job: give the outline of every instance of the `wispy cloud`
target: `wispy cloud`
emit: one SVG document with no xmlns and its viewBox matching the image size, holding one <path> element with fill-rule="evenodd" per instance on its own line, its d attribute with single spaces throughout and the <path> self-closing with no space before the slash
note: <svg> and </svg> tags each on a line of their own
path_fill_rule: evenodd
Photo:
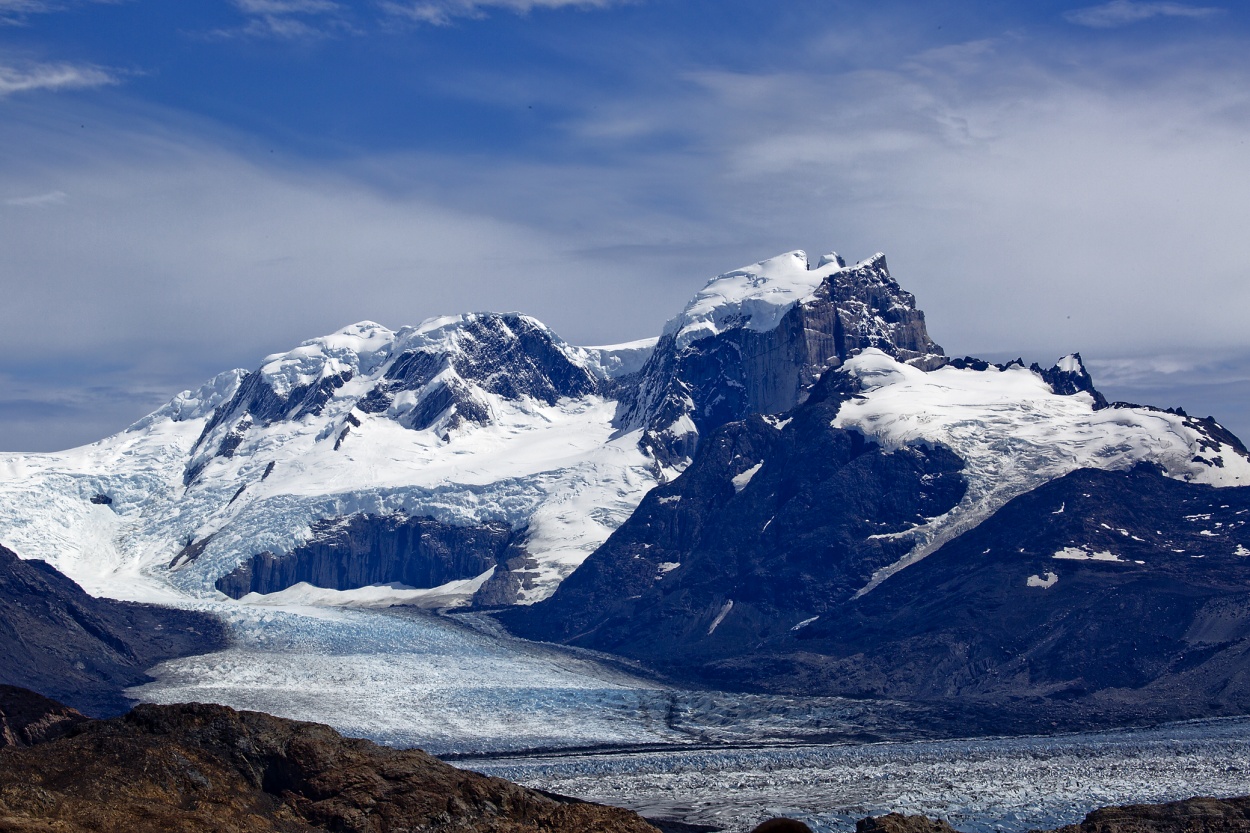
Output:
<svg viewBox="0 0 1250 833">
<path fill-rule="evenodd" d="M 96 66 L 61 63 L 41 63 L 18 67 L 0 64 L 0 98 L 19 93 L 40 90 L 56 90 L 90 88 L 118 83 L 118 78 L 109 71 Z"/>
<path fill-rule="evenodd" d="M 24 25 L 32 15 L 45 14 L 60 12 L 89 3 L 101 3 L 110 4 L 125 1 L 123 0 L 0 0 L 0 25 Z"/>
<path fill-rule="evenodd" d="M 1135 2 L 1135 0 L 1113 0 L 1104 4 L 1073 10 L 1064 14 L 1064 18 L 1070 23 L 1095 28 L 1115 28 L 1129 25 L 1157 17 L 1190 18 L 1206 18 L 1217 14 L 1223 10 L 1215 7 L 1201 7 L 1172 2 Z"/>
<path fill-rule="evenodd" d="M 35 195 L 11 198 L 4 200 L 5 205 L 13 207 L 47 207 L 64 203 L 67 197 L 66 193 L 60 190 Z"/>
<path fill-rule="evenodd" d="M 354 32 L 346 6 L 332 0 L 233 0 L 233 4 L 247 19 L 240 27 L 213 30 L 213 37 L 229 38 L 238 37 L 271 38 L 286 40 L 314 40 Z"/>
<path fill-rule="evenodd" d="M 621 0 L 419 0 L 404 2 L 393 0 L 384 0 L 379 4 L 383 10 L 394 17 L 418 23 L 437 25 L 447 25 L 457 18 L 481 18 L 491 10 L 502 10 L 520 14 L 527 14 L 537 9 L 600 9 L 621 4 Z"/>
</svg>

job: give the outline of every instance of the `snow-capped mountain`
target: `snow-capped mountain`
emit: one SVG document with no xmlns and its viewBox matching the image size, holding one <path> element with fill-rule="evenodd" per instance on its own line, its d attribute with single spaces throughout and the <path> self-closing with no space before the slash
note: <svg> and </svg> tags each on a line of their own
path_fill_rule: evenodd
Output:
<svg viewBox="0 0 1250 833">
<path fill-rule="evenodd" d="M 417 539 L 446 538 L 445 545 L 425 548 L 456 563 L 426 572 L 449 577 L 443 591 L 464 600 L 495 576 L 495 565 L 454 553 L 469 528 L 480 538 L 501 527 L 525 543 L 516 572 L 495 594 L 527 602 L 550 591 L 629 514 L 655 481 L 654 466 L 629 435 L 614 436 L 614 379 L 637 365 L 647 345 L 582 349 L 567 345 L 541 323 L 522 315 L 475 314 L 433 320 L 395 332 L 367 321 L 267 358 L 257 370 L 225 372 L 195 392 L 180 393 L 170 404 L 114 437 L 60 454 L 8 454 L 0 457 L 0 537 L 25 557 L 45 558 L 97 594 L 160 598 L 162 588 L 198 595 L 214 594 L 217 581 L 259 555 L 284 556 L 316 536 L 364 530 L 370 517 L 383 527 L 424 525 Z M 370 552 L 341 553 L 344 578 L 360 573 L 380 584 L 411 577 L 402 563 L 410 554 L 401 545 L 395 573 L 346 564 Z M 398 546 L 393 534 L 378 549 Z"/>
<path fill-rule="evenodd" d="M 931 699 L 964 696 L 1012 698 L 1143 688 L 1084 704 L 1094 713 L 1128 719 L 1239 713 L 1250 706 L 1250 687 L 1241 683 L 1242 658 L 1250 649 L 1250 607 L 1243 602 L 1250 571 L 1250 464 L 1245 447 L 1210 419 L 1105 401 L 1082 387 L 1089 376 L 1075 354 L 1047 370 L 963 360 L 926 372 L 870 347 L 824 374 L 803 403 L 780 418 L 756 416 L 728 424 L 705 437 L 684 474 L 647 495 L 635 513 L 544 603 L 504 614 L 504 621 L 520 635 L 629 656 L 671 674 L 705 684 L 776 692 Z"/>
<path fill-rule="evenodd" d="M 881 254 L 852 266 L 831 253 L 814 262 L 794 251 L 714 278 L 655 338 L 609 347 L 572 347 L 537 320 L 522 315 L 482 313 L 440 318 L 396 331 L 365 321 L 264 359 L 255 370 L 225 372 L 114 436 L 61 454 L 0 454 L 0 540 L 24 558 L 44 558 L 94 593 L 125 598 L 162 599 L 279 592 L 302 582 L 339 591 L 393 584 L 363 596 L 430 605 L 534 603 L 546 598 L 637 509 L 648 491 L 681 475 L 705 439 L 727 424 L 755 415 L 798 414 L 821 379 L 834 374 L 856 390 L 828 419 L 841 434 L 859 436 L 886 451 L 922 446 L 961 469 L 959 499 L 904 527 L 860 589 L 917 560 L 988 516 L 1010 498 L 1082 466 L 1118 469 L 1146 460 L 1187 481 L 1245 483 L 1248 464 L 1238 442 L 1212 422 L 1149 409 L 1106 407 L 1076 355 L 1048 370 L 948 359 L 928 336 L 923 314 L 890 274 Z M 731 473 L 735 494 L 767 462 L 761 456 Z"/>
<path fill-rule="evenodd" d="M 933 367 L 944 361 L 941 348 L 928 337 L 923 313 L 915 308 L 915 299 L 890 276 L 883 254 L 849 267 L 837 253 L 826 254 L 812 265 L 803 251 L 794 251 L 721 275 L 707 284 L 678 316 L 669 321 L 636 386 L 623 393 L 620 420 L 626 429 L 643 429 L 643 446 L 665 465 L 680 471 L 693 452 L 699 436 L 725 423 L 757 413 L 783 413 L 802 401 L 813 382 L 825 371 L 866 348 L 876 348 L 918 367 Z"/>
</svg>

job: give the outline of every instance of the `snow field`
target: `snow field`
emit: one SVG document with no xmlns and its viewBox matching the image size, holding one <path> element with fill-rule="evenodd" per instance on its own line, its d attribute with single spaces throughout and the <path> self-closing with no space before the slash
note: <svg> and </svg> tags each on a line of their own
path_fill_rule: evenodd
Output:
<svg viewBox="0 0 1250 833">
<path fill-rule="evenodd" d="M 810 269 L 806 252 L 797 250 L 715 277 L 693 297 L 681 314 L 667 323 L 663 333 L 674 336 L 679 350 L 700 339 L 713 336 L 737 326 L 763 333 L 777 327 L 785 313 L 814 294 L 824 280 L 834 273 L 850 267 L 841 267 L 835 254 L 823 256 L 815 269 Z"/>
<path fill-rule="evenodd" d="M 1123 408 L 1095 410 L 1089 394 L 1056 395 L 1038 375 L 1020 366 L 982 371 L 947 366 L 928 373 L 898 362 L 877 349 L 869 349 L 846 362 L 843 369 L 858 378 L 864 397 L 844 402 L 832 426 L 860 431 L 890 449 L 917 442 L 946 445 L 965 461 L 963 473 L 969 488 L 956 508 L 908 531 L 917 543 L 905 558 L 879 571 L 860 593 L 868 592 L 892 574 L 937 550 L 941 545 L 976 526 L 1011 499 L 1081 467 L 1121 470 L 1146 460 L 1160 464 L 1171 477 L 1219 486 L 1250 484 L 1250 461 L 1228 448 L 1220 449 L 1223 467 L 1197 463 L 1199 434 L 1176 415 L 1147 409 Z"/>
</svg>

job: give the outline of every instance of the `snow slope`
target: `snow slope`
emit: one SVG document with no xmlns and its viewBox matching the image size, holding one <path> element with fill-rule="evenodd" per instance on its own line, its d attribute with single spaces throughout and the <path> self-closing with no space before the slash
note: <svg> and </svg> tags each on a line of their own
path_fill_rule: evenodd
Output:
<svg viewBox="0 0 1250 833">
<path fill-rule="evenodd" d="M 693 297 L 681 313 L 666 324 L 664 335 L 673 335 L 679 350 L 698 340 L 717 335 L 731 328 L 741 327 L 764 333 L 778 326 L 783 316 L 794 306 L 811 297 L 830 275 L 847 268 L 839 256 L 833 253 L 823 256 L 815 268 L 810 268 L 806 252 L 796 250 L 717 276 Z"/>
<path fill-rule="evenodd" d="M 1090 394 L 1057 395 L 1037 373 L 1018 365 L 979 371 L 948 366 L 928 373 L 900 362 L 872 348 L 849 360 L 842 369 L 859 381 L 862 396 L 842 404 L 833 427 L 856 429 L 890 449 L 918 441 L 946 445 L 964 460 L 968 490 L 956 509 L 902 534 L 917 542 L 906 558 L 880 571 L 862 592 L 867 592 L 890 575 L 928 555 L 949 540 L 980 523 L 1009 500 L 1079 468 L 1121 470 L 1143 461 L 1157 463 L 1173 478 L 1219 486 L 1250 485 L 1250 460 L 1229 446 L 1212 443 L 1195 420 L 1169 412 L 1137 407 L 1115 407 L 1096 410 Z"/>
<path fill-rule="evenodd" d="M 594 392 L 594 385 L 646 350 L 646 344 L 584 351 L 564 344 L 534 319 L 479 315 L 434 319 L 396 333 L 366 321 L 266 359 L 257 372 L 230 371 L 196 391 L 181 393 L 168 405 L 119 434 L 91 445 L 56 454 L 0 454 L 0 540 L 24 557 L 45 559 L 96 595 L 154 601 L 184 596 L 214 597 L 213 581 L 259 551 L 285 552 L 308 539 L 313 522 L 360 513 L 426 515 L 457 525 L 497 521 L 530 529 L 526 543 L 540 579 L 521 601 L 542 598 L 622 522 L 656 481 L 634 435 L 613 436 L 614 402 Z M 412 416 L 422 402 L 452 389 L 445 406 L 417 428 Z M 430 372 L 413 382 L 395 368 L 420 359 Z M 577 397 L 559 395 L 561 384 L 585 392 Z M 536 373 L 534 355 L 557 370 Z"/>
<path fill-rule="evenodd" d="M 1187 417 L 1145 409 L 1096 409 L 1088 393 L 1058 396 L 1043 378 L 1022 368 L 978 372 L 950 367 L 927 373 L 863 345 L 913 339 L 909 352 L 940 360 L 911 297 L 890 278 L 880 255 L 849 268 L 837 255 L 825 255 L 811 269 L 805 253 L 796 250 L 722 275 L 709 282 L 665 328 L 665 338 L 634 342 L 590 349 L 568 345 L 540 322 L 521 314 L 477 313 L 436 318 L 396 331 L 366 320 L 265 359 L 255 371 L 228 370 L 107 440 L 56 454 L 0 454 L 0 541 L 25 558 L 44 558 L 96 595 L 130 599 L 216 598 L 215 581 L 258 553 L 284 554 L 309 541 L 315 524 L 360 514 L 426 516 L 454 526 L 501 522 L 525 533 L 527 584 L 515 599 L 524 604 L 543 599 L 627 518 L 659 477 L 679 474 L 701 432 L 760 409 L 765 400 L 783 411 L 802 399 L 802 385 L 831 359 L 799 350 L 790 358 L 743 356 L 732 343 L 716 354 L 716 372 L 685 367 L 673 347 L 739 329 L 750 335 L 773 332 L 794 307 L 813 312 L 800 333 L 803 345 L 832 339 L 835 330 L 859 326 L 868 335 L 847 349 L 847 369 L 861 380 L 866 398 L 846 404 L 837 422 L 895 445 L 919 439 L 948 445 L 968 463 L 969 495 L 954 511 L 915 530 L 914 560 L 974 524 L 1015 495 L 1080 466 L 1123 467 L 1142 459 L 1161 463 L 1172 476 L 1221 484 L 1250 482 L 1250 463 L 1232 450 L 1207 440 Z M 460 600 L 488 577 L 483 573 L 422 598 Z M 658 427 L 676 439 L 669 445 L 639 440 Z M 1063 374 L 1083 372 L 1075 355 L 1059 363 Z M 783 392 L 771 390 L 782 376 L 794 382 Z"/>
</svg>

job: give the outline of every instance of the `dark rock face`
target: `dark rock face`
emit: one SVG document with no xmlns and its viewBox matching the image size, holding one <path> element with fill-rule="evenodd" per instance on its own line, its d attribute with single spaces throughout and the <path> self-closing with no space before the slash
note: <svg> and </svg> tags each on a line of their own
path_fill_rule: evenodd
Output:
<svg viewBox="0 0 1250 833">
<path fill-rule="evenodd" d="M 23 561 L 10 551 L 0 546 L 0 683 L 40 690 L 89 714 L 116 714 L 130 706 L 121 690 L 148 681 L 145 670 L 167 659 L 216 650 L 226 645 L 225 629 L 217 619 L 207 614 L 93 598 L 56 570 L 42 561 Z"/>
<path fill-rule="evenodd" d="M 726 425 L 705 439 L 682 477 L 649 493 L 635 513 L 548 601 L 500 616 L 518 634 L 623 654 L 679 678 L 719 687 L 965 704 L 988 731 L 1059 721 L 1073 727 L 1100 722 L 1244 713 L 1250 706 L 1250 685 L 1243 674 L 1250 652 L 1250 487 L 1217 488 L 1173 480 L 1148 464 L 1121 472 L 1079 470 L 1009 502 L 990 519 L 856 598 L 875 570 L 894 563 L 910 549 L 910 539 L 893 535 L 953 507 L 962 496 L 961 461 L 945 448 L 908 447 L 887 453 L 857 434 L 828 427 L 839 405 L 855 392 L 840 372 L 830 371 L 784 423 L 757 417 Z M 1004 722 L 988 715 L 1001 705 Z"/>
<path fill-rule="evenodd" d="M 29 748 L 6 750 L 0 763 L 0 826 L 7 830 L 108 831 L 142 833 L 174 830 L 210 833 L 293 833 L 322 830 L 368 833 L 415 830 L 467 833 L 523 833 L 558 830 L 573 833 L 655 833 L 655 829 L 629 811 L 539 793 L 499 779 L 458 770 L 418 750 L 395 750 L 340 736 L 329 727 L 207 705 L 140 706 L 124 717 L 78 724 L 66 736 Z"/>
<path fill-rule="evenodd" d="M 1144 464 L 1128 472 L 1080 470 L 1011 501 L 987 521 L 843 608 L 837 616 L 823 618 L 795 635 L 799 650 L 807 654 L 795 672 L 820 689 L 858 695 L 881 694 L 922 699 L 1042 696 L 1083 708 L 1155 719 L 1241 712 L 1250 707 L 1250 687 L 1241 671 L 1250 652 L 1250 488 L 1215 488 L 1171 480 Z"/>
<path fill-rule="evenodd" d="M 65 735 L 74 727 L 88 719 L 78 711 L 29 690 L 14 686 L 0 685 L 0 747 L 26 747 L 56 739 Z"/>
<path fill-rule="evenodd" d="M 885 815 L 861 819 L 856 824 L 856 833 L 956 833 L 950 824 L 944 820 L 931 818 L 921 815 L 909 815 L 897 813 L 890 813 Z"/>
<path fill-rule="evenodd" d="M 1089 813 L 1081 823 L 1060 828 L 1050 833 L 1245 833 L 1250 830 L 1250 797 L 1225 798 L 1195 797 L 1184 801 L 1102 808 Z"/>
<path fill-rule="evenodd" d="M 887 452 L 855 432 L 830 428 L 830 420 L 853 386 L 842 374 L 829 373 L 781 430 L 760 416 L 725 426 L 707 439 L 682 477 L 649 493 L 633 516 L 542 604 L 503 613 L 504 621 L 523 635 L 624 654 L 673 673 L 698 676 L 704 665 L 752 653 L 760 645 L 774 639 L 789 641 L 793 626 L 841 606 L 879 569 L 901 558 L 911 545 L 889 536 L 951 509 L 963 496 L 962 462 L 946 448 L 917 446 Z"/>
<path fill-rule="evenodd" d="M 904 361 L 939 363 L 943 350 L 928 337 L 923 311 L 916 309 L 914 296 L 902 289 L 890 275 L 883 255 L 852 269 L 836 272 L 819 287 L 813 298 L 788 310 L 777 328 L 763 333 L 739 327 L 679 348 L 672 334 L 662 338 L 641 373 L 637 388 L 622 394 L 618 422 L 627 429 L 645 428 L 641 444 L 664 465 L 677 465 L 690 458 L 699 438 L 725 423 L 757 414 L 780 414 L 801 403 L 813 383 L 825 370 L 872 346 Z"/>
<path fill-rule="evenodd" d="M 548 330 L 532 318 L 515 314 L 483 314 L 468 316 L 457 332 L 456 348 L 432 347 L 407 351 L 398 356 L 384 374 L 384 380 L 361 400 L 361 409 L 371 413 L 385 412 L 400 391 L 423 391 L 417 407 L 402 418 L 406 426 L 419 430 L 430 427 L 452 407 L 457 420 L 487 424 L 491 415 L 473 395 L 466 382 L 510 401 L 529 397 L 550 405 L 564 397 L 580 397 L 599 392 L 601 382 L 585 368 L 572 363 Z M 439 378 L 447 369 L 453 372 Z"/>
<path fill-rule="evenodd" d="M 1085 367 L 1079 353 L 1072 355 L 1075 367 L 1066 370 L 1057 364 L 1046 371 L 1035 363 L 1031 366 L 1032 370 L 1040 375 L 1057 395 L 1071 395 L 1081 392 L 1087 392 L 1093 397 L 1095 411 L 1108 407 L 1108 401 L 1094 386 L 1092 378 Z"/>
<path fill-rule="evenodd" d="M 436 587 L 451 581 L 475 577 L 517 555 L 524 535 L 505 524 L 493 523 L 476 526 L 454 526 L 426 517 L 356 515 L 346 519 L 323 521 L 314 526 L 312 540 L 287 554 L 261 553 L 217 581 L 216 588 L 237 599 L 250 592 L 273 593 L 304 581 L 319 587 L 344 590 L 385 583 L 400 583 L 415 587 Z"/>
</svg>

